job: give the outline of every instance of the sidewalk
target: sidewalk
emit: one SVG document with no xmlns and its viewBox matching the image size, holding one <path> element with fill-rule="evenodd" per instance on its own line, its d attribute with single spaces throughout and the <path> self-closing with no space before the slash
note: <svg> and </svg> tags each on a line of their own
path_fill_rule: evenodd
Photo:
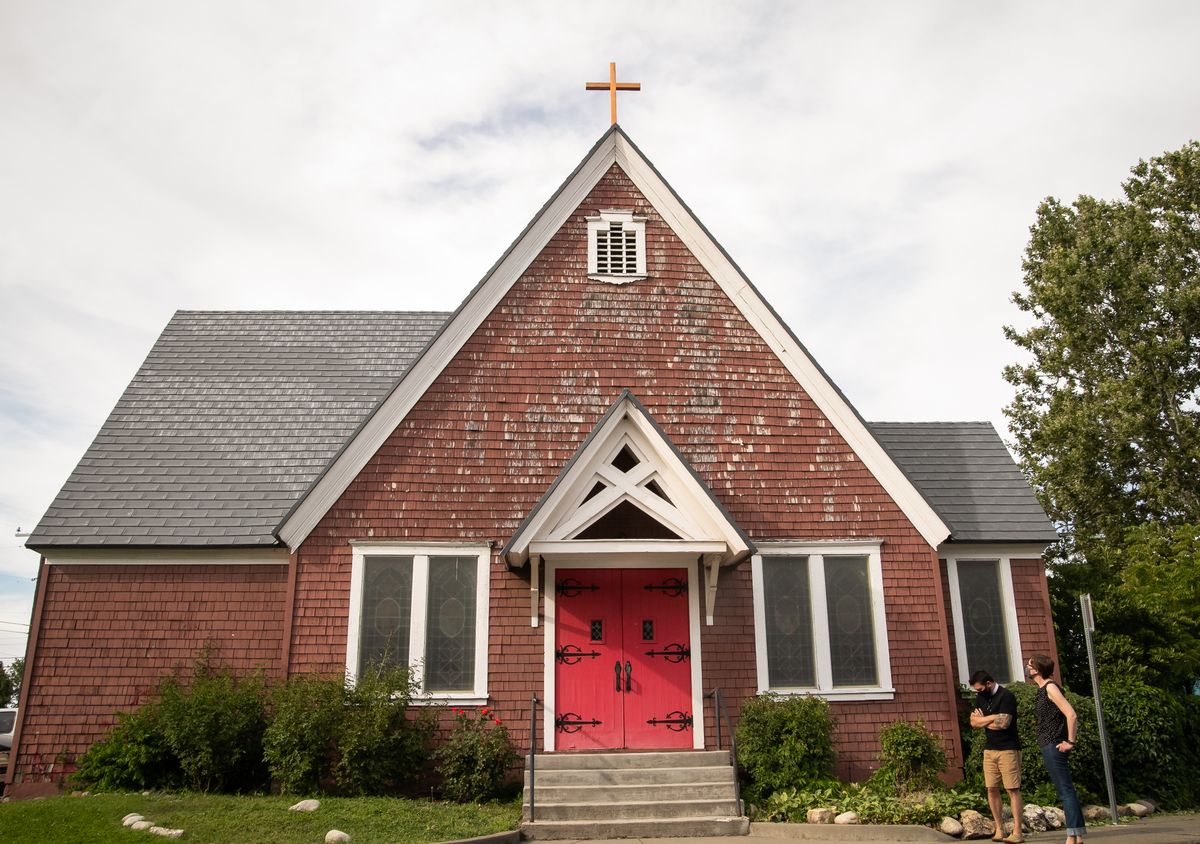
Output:
<svg viewBox="0 0 1200 844">
<path fill-rule="evenodd" d="M 803 841 L 809 844 L 882 844 L 889 841 L 898 844 L 949 844 L 962 839 L 955 839 L 927 827 L 913 826 L 774 824 L 751 824 L 750 836 L 742 837 L 648 839 L 619 839 L 589 842 L 592 844 L 740 844 L 779 844 L 784 841 Z M 1117 825 L 1106 824 L 1088 828 L 1087 842 L 1108 844 L 1200 844 L 1200 814 L 1157 814 Z M 1065 840 L 1065 834 L 1060 830 L 1028 834 L 1025 840 L 1039 844 L 1054 844 Z M 990 839 L 977 839 L 982 844 L 989 844 Z M 574 844 L 567 840 L 555 844 Z"/>
</svg>

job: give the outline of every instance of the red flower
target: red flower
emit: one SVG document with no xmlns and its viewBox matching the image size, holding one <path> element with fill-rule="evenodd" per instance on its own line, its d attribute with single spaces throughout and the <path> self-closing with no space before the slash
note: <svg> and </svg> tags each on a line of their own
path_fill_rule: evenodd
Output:
<svg viewBox="0 0 1200 844">
<path fill-rule="evenodd" d="M 501 724 L 501 720 L 499 718 L 495 718 L 494 721 L 494 722 L 496 725 L 500 725 Z"/>
<path fill-rule="evenodd" d="M 488 708 L 484 707 L 481 712 L 482 715 L 487 715 L 488 713 Z"/>
</svg>

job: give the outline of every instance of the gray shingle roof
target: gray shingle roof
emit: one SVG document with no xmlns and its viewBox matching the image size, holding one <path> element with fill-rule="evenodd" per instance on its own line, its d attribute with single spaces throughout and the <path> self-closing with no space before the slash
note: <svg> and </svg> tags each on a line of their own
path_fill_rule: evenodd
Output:
<svg viewBox="0 0 1200 844">
<path fill-rule="evenodd" d="M 33 548 L 72 546 L 247 546 L 277 544 L 272 532 L 450 316 L 441 312 L 266 312 L 179 312 L 170 321 L 97 436 L 27 542 Z M 1054 541 L 1054 530 L 994 429 L 989 423 L 867 423 L 879 441 L 951 529 L 954 541 Z"/>
<path fill-rule="evenodd" d="M 963 542 L 1006 542 L 1015 541 L 1054 542 L 1057 536 L 1047 516 L 993 426 L 986 422 L 942 423 L 889 423 L 867 423 L 874 435 L 952 531 L 951 540 Z"/>
<path fill-rule="evenodd" d="M 278 541 L 271 535 L 281 520 L 443 324 L 449 314 L 437 312 L 277 312 L 179 312 L 173 317 L 80 462 L 29 539 L 29 547 L 107 545 L 272 545 Z"/>
</svg>

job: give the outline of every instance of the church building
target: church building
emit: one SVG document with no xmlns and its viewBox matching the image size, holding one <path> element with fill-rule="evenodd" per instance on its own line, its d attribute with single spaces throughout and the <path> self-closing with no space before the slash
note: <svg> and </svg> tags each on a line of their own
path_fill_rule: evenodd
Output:
<svg viewBox="0 0 1200 844">
<path fill-rule="evenodd" d="M 505 720 L 519 751 L 528 752 L 532 701 L 539 753 L 716 748 L 715 689 L 734 725 L 744 700 L 761 693 L 822 696 L 837 714 L 837 775 L 860 781 L 876 767 L 880 729 L 895 719 L 920 720 L 942 737 L 952 768 L 962 765 L 957 711 L 960 684 L 978 667 L 1007 682 L 1021 677 L 1022 655 L 1056 651 L 1042 552 L 1057 536 L 994 428 L 986 422 L 867 422 L 628 135 L 614 123 L 454 312 L 177 312 L 26 544 L 42 556 L 7 789 L 18 797 L 59 789 L 75 760 L 176 668 L 186 670 L 206 647 L 216 665 L 273 676 L 350 674 L 387 651 L 412 665 L 425 701 L 494 709 Z"/>
</svg>

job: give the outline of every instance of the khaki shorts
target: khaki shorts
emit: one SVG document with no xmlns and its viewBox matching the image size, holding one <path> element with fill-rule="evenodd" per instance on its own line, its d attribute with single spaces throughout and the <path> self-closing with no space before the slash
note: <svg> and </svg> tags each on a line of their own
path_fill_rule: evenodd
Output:
<svg viewBox="0 0 1200 844">
<path fill-rule="evenodd" d="M 1021 750 L 989 750 L 985 749 L 983 755 L 983 768 L 986 788 L 999 788 L 1002 784 L 1005 789 L 1016 790 L 1021 787 Z"/>
</svg>

